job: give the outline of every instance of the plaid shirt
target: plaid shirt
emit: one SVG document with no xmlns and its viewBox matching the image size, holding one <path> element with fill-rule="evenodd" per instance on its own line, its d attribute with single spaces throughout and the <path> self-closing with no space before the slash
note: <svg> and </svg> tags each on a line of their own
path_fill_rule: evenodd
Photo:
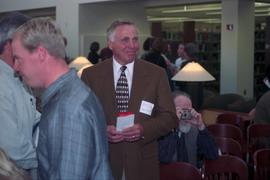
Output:
<svg viewBox="0 0 270 180">
<path fill-rule="evenodd" d="M 105 117 L 100 104 L 94 93 L 88 89 L 76 75 L 75 70 L 71 70 L 54 82 L 45 92 L 42 97 L 42 101 L 43 111 L 40 123 L 40 132 L 38 148 L 38 164 L 39 162 L 38 173 L 39 179 L 50 180 L 62 179 L 65 180 L 86 180 L 91 179 L 108 180 L 112 179 L 111 172 L 108 162 L 108 147 L 107 142 Z"/>
</svg>

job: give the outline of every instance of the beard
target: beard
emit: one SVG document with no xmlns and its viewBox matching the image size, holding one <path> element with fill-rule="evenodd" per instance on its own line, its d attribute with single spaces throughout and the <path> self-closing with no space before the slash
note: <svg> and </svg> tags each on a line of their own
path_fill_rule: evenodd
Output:
<svg viewBox="0 0 270 180">
<path fill-rule="evenodd" d="M 180 119 L 179 127 L 179 131 L 183 133 L 188 133 L 189 132 L 191 128 L 191 124 L 186 123 L 182 122 L 181 121 Z"/>
</svg>

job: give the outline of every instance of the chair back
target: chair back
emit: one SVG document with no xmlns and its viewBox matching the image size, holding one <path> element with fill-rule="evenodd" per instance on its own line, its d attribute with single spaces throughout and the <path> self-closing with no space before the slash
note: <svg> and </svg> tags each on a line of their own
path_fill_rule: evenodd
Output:
<svg viewBox="0 0 270 180">
<path fill-rule="evenodd" d="M 269 143 L 270 135 L 270 124 L 253 124 L 248 127 L 248 137 L 247 141 L 248 147 L 248 156 L 251 158 L 253 154 L 256 150 L 264 148 L 270 146 L 270 141 Z"/>
<path fill-rule="evenodd" d="M 243 122 L 243 120 L 239 115 L 230 113 L 221 113 L 223 114 L 219 114 L 217 117 L 217 123 L 222 123 L 229 124 L 238 125 L 236 126 L 241 127 L 241 125 Z"/>
<path fill-rule="evenodd" d="M 248 120 L 244 120 L 241 116 L 237 114 L 227 113 L 222 113 L 224 114 L 219 114 L 217 117 L 217 121 L 216 121 L 217 123 L 226 124 L 231 124 L 236 126 L 240 128 L 242 131 L 244 138 L 246 139 L 247 132 L 247 128 L 249 125 L 250 121 Z"/>
<path fill-rule="evenodd" d="M 209 125 L 207 128 L 211 133 L 214 137 L 220 137 L 231 138 L 237 141 L 241 144 L 243 144 L 244 140 L 243 139 L 243 135 L 241 129 L 233 125 L 229 124 L 211 124 L 213 125 Z"/>
<path fill-rule="evenodd" d="M 270 149 L 268 148 L 263 148 L 265 149 L 256 150 L 253 156 L 254 162 L 254 180 L 269 180 L 270 178 Z"/>
<path fill-rule="evenodd" d="M 232 155 L 236 156 L 240 158 L 243 158 L 242 150 L 241 146 L 239 142 L 231 138 L 217 137 L 215 137 L 215 141 L 220 150 L 222 154 Z"/>
<path fill-rule="evenodd" d="M 161 164 L 160 167 L 160 180 L 177 180 L 182 179 L 197 180 L 201 180 L 202 178 L 202 177 L 198 169 L 191 164 L 190 163 L 182 162 L 175 162 L 173 163 L 165 164 Z"/>
<path fill-rule="evenodd" d="M 209 180 L 232 180 L 236 179 L 241 180 L 248 180 L 248 168 L 246 164 L 243 160 L 238 157 L 229 155 L 220 155 L 218 159 L 214 160 L 205 160 L 203 169 L 203 173 L 204 179 Z"/>
</svg>

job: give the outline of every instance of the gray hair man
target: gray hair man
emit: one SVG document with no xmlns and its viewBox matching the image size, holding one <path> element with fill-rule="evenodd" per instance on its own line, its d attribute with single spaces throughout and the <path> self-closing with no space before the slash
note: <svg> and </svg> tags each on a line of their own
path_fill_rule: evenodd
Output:
<svg viewBox="0 0 270 180">
<path fill-rule="evenodd" d="M 186 162 L 190 163 L 199 168 L 203 167 L 202 166 L 203 159 L 216 159 L 218 156 L 218 149 L 212 136 L 208 131 L 203 121 L 201 114 L 196 111 L 192 106 L 192 102 L 190 96 L 186 93 L 182 91 L 175 91 L 173 94 L 174 102 L 176 110 L 176 114 L 179 120 L 179 125 L 176 130 L 161 138 L 159 142 L 159 157 L 160 163 L 170 163 L 178 161 L 182 162 Z"/>
<path fill-rule="evenodd" d="M 170 90 L 165 70 L 152 64 L 137 58 L 139 47 L 139 33 L 137 28 L 134 23 L 127 21 L 118 21 L 113 22 L 107 30 L 107 39 L 108 47 L 112 50 L 113 54 L 112 58 L 89 68 L 85 69 L 82 74 L 82 79 L 97 95 L 100 99 L 103 106 L 107 121 L 107 133 L 109 141 L 109 145 L 110 161 L 114 178 L 117 180 L 123 179 L 130 180 L 155 180 L 159 179 L 159 171 L 157 138 L 169 132 L 177 126 L 177 119 L 172 99 L 170 95 Z M 120 126 L 123 121 L 124 127 Z M 128 116 L 122 116 L 123 114 Z"/>
</svg>

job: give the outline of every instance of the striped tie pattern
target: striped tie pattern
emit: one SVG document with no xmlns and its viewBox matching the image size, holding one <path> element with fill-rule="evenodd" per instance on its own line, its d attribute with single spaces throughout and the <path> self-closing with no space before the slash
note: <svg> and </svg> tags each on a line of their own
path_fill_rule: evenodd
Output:
<svg viewBox="0 0 270 180">
<path fill-rule="evenodd" d="M 119 112 L 126 112 L 128 108 L 129 94 L 128 84 L 127 79 L 125 74 L 126 66 L 123 66 L 119 69 L 121 70 L 121 74 L 117 82 L 116 91 L 116 95 L 117 107 Z"/>
</svg>

